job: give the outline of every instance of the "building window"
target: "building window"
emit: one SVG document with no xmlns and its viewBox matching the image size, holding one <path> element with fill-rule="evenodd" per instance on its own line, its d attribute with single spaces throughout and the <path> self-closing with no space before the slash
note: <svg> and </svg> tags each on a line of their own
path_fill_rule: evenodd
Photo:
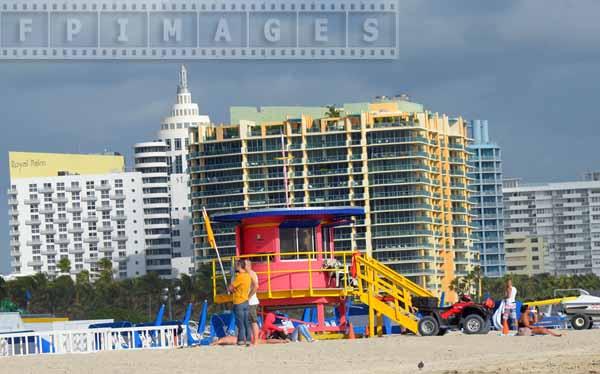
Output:
<svg viewBox="0 0 600 374">
<path fill-rule="evenodd" d="M 181 150 L 181 139 L 177 138 L 175 140 L 174 138 L 175 150 Z"/>
<path fill-rule="evenodd" d="M 314 252 L 314 228 L 304 228 L 295 227 L 291 228 L 279 228 L 280 238 L 280 250 L 281 254 L 287 254 L 282 256 L 282 260 L 288 260 L 306 258 L 306 255 L 300 255 L 301 252 Z M 296 255 L 292 254 L 296 253 Z"/>
<path fill-rule="evenodd" d="M 175 159 L 175 172 L 176 174 L 180 174 L 183 173 L 183 167 L 182 160 L 182 156 L 176 156 Z"/>
</svg>

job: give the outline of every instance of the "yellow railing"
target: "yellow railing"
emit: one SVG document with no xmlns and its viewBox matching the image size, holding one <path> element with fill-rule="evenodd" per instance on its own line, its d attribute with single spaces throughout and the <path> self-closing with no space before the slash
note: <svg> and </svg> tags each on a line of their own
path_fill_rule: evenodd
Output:
<svg viewBox="0 0 600 374">
<path fill-rule="evenodd" d="M 253 263 L 266 264 L 266 270 L 255 271 L 258 276 L 266 279 L 266 290 L 259 292 L 259 296 L 270 298 L 281 298 L 294 293 L 302 290 L 290 290 L 282 291 L 273 289 L 272 278 L 280 274 L 298 274 L 303 273 L 308 274 L 308 289 L 303 291 L 295 293 L 302 297 L 310 296 L 345 295 L 353 289 L 348 282 L 352 255 L 357 252 L 347 251 L 337 251 L 324 253 L 312 252 L 266 253 L 254 254 L 223 258 L 225 268 L 233 269 L 236 261 L 248 259 Z M 213 299 L 217 302 L 229 302 L 230 296 L 218 293 L 224 275 L 218 271 L 219 267 L 215 258 L 212 262 Z M 334 281 L 342 280 L 338 287 L 331 287 L 329 291 L 317 290 L 313 287 L 315 278 L 323 274 L 329 274 L 335 276 Z M 302 262 L 306 263 L 306 267 L 295 269 L 273 269 L 272 265 L 274 257 L 279 260 L 278 264 L 285 263 Z M 319 258 L 323 259 L 323 266 L 329 260 L 338 260 L 337 266 L 314 269 L 314 263 Z M 223 288 L 221 291 L 226 292 Z"/>
<path fill-rule="evenodd" d="M 255 254 L 223 259 L 233 269 L 234 262 L 244 259 L 249 259 L 254 263 L 266 264 L 266 270 L 256 271 L 257 275 L 266 277 L 267 288 L 259 293 L 259 298 L 278 299 L 283 298 L 325 296 L 334 297 L 341 297 L 350 295 L 356 297 L 363 303 L 369 306 L 369 325 L 371 337 L 374 333 L 375 313 L 379 316 L 385 315 L 416 334 L 418 319 L 414 313 L 411 300 L 412 296 L 429 297 L 435 297 L 433 293 L 399 274 L 392 269 L 367 255 L 349 251 L 329 253 L 304 252 Z M 308 289 L 273 290 L 271 279 L 279 274 L 296 274 L 303 273 L 308 274 Z M 213 295 L 215 302 L 222 303 L 231 301 L 231 295 L 219 294 L 217 285 L 222 284 L 216 279 L 223 279 L 223 274 L 217 274 L 217 263 L 213 260 Z M 306 263 L 306 267 L 295 269 L 272 269 L 272 263 L 274 258 L 284 262 L 298 260 Z M 313 279 L 317 274 L 330 274 L 327 279 L 336 281 L 336 286 L 323 289 L 314 287 Z M 313 265 L 316 258 L 323 258 L 323 265 L 328 265 L 327 260 L 334 260 L 329 265 L 315 269 Z M 354 267 L 355 273 L 353 278 L 351 268 L 353 256 L 355 260 Z"/>
</svg>

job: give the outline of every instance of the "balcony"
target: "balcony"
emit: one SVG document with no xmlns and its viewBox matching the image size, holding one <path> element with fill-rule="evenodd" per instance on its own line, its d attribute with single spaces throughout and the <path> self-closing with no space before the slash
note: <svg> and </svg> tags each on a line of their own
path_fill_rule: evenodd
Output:
<svg viewBox="0 0 600 374">
<path fill-rule="evenodd" d="M 33 219 L 31 220 L 27 220 L 25 221 L 26 225 L 41 225 L 41 220 L 39 219 Z"/>
<path fill-rule="evenodd" d="M 112 236 L 112 240 L 117 241 L 127 241 L 128 239 L 129 238 L 125 235 L 115 235 L 117 236 Z"/>
<path fill-rule="evenodd" d="M 429 197 L 430 193 L 426 191 L 418 190 L 410 190 L 408 191 L 380 191 L 372 192 L 371 195 L 372 198 L 379 198 L 400 197 Z"/>
<path fill-rule="evenodd" d="M 125 200 L 125 194 L 112 194 L 110 197 L 111 200 Z"/>
<path fill-rule="evenodd" d="M 99 219 L 95 216 L 85 216 L 87 217 L 83 217 L 83 221 L 86 222 L 97 222 L 98 220 Z"/>
<path fill-rule="evenodd" d="M 104 246 L 97 249 L 101 252 L 107 253 L 111 253 L 114 252 L 115 248 L 111 246 Z"/>
<path fill-rule="evenodd" d="M 42 266 L 43 264 L 44 263 L 40 260 L 32 260 L 27 262 L 27 266 L 32 266 L 30 267 L 37 266 Z"/>
<path fill-rule="evenodd" d="M 58 218 L 53 221 L 57 224 L 67 224 L 69 222 L 67 218 Z"/>
<path fill-rule="evenodd" d="M 71 241 L 67 238 L 57 238 L 55 241 L 55 243 L 60 245 L 61 244 L 69 244 L 70 242 Z"/>
<path fill-rule="evenodd" d="M 8 205 L 10 206 L 14 206 L 18 205 L 18 200 L 14 198 L 9 198 L 8 201 Z"/>
<path fill-rule="evenodd" d="M 82 208 L 80 207 L 69 207 L 68 209 L 67 207 L 67 212 L 72 213 L 80 213 L 82 212 Z"/>
<path fill-rule="evenodd" d="M 94 195 L 90 195 L 92 196 L 85 195 L 87 196 L 84 196 L 80 199 L 83 201 L 89 202 L 93 201 L 97 201 L 97 197 Z"/>
<path fill-rule="evenodd" d="M 86 243 L 97 243 L 99 242 L 99 238 L 97 237 L 87 237 L 82 240 Z"/>
<path fill-rule="evenodd" d="M 82 190 L 80 186 L 69 186 L 64 189 L 68 192 L 81 192 Z"/>
<path fill-rule="evenodd" d="M 80 227 L 76 228 L 72 228 L 68 229 L 68 232 L 72 234 L 79 233 L 83 233 L 84 231 L 84 229 Z"/>
<path fill-rule="evenodd" d="M 204 171 L 214 170 L 229 169 L 234 169 L 238 170 L 242 168 L 242 163 L 240 160 L 239 162 L 227 163 L 211 164 L 205 165 L 202 167 L 193 167 L 191 171 L 193 172 Z"/>
<path fill-rule="evenodd" d="M 42 214 L 53 214 L 55 213 L 55 209 L 53 208 L 42 208 L 44 209 L 39 209 L 39 213 Z"/>
<path fill-rule="evenodd" d="M 58 232 L 54 229 L 42 229 L 41 231 L 40 229 L 40 234 L 45 235 L 54 235 Z"/>
<path fill-rule="evenodd" d="M 10 256 L 13 257 L 17 257 L 21 256 L 21 252 L 18 250 L 11 250 L 10 252 Z"/>
<path fill-rule="evenodd" d="M 369 174 L 377 172 L 392 171 L 401 171 L 418 170 L 427 172 L 431 169 L 425 164 L 413 163 L 415 164 L 395 164 L 377 165 L 369 166 Z"/>
<path fill-rule="evenodd" d="M 98 211 L 108 211 L 112 210 L 112 207 L 110 205 L 106 206 L 107 205 L 103 205 L 101 206 L 97 206 L 96 209 Z"/>
<path fill-rule="evenodd" d="M 8 189 L 7 192 L 8 195 L 11 196 L 16 196 L 17 194 L 17 190 L 15 189 Z"/>
<path fill-rule="evenodd" d="M 51 200 L 55 203 L 67 203 L 68 201 L 69 200 L 65 197 L 55 197 Z"/>
<path fill-rule="evenodd" d="M 39 193 L 53 193 L 54 191 L 55 190 L 51 187 L 46 187 L 48 186 L 44 187 L 43 187 L 39 189 L 38 190 Z"/>
<path fill-rule="evenodd" d="M 431 180 L 427 178 L 389 178 L 381 179 L 377 178 L 377 179 L 373 178 L 370 182 L 371 186 L 386 185 L 412 184 L 427 184 L 431 183 Z"/>
<path fill-rule="evenodd" d="M 19 225 L 19 221 L 16 219 L 9 219 L 9 226 L 17 226 Z M 32 223 L 27 223 L 28 222 L 32 222 L 30 221 L 26 221 L 26 225 L 27 224 L 31 224 Z"/>
<path fill-rule="evenodd" d="M 13 240 L 15 239 L 11 240 L 10 239 L 10 243 L 9 241 L 11 247 L 16 247 L 20 246 L 20 241 L 18 240 Z"/>
<path fill-rule="evenodd" d="M 107 191 L 111 189 L 111 188 L 110 184 L 100 184 L 95 186 L 95 189 L 99 191 Z"/>
<path fill-rule="evenodd" d="M 68 253 L 71 254 L 82 254 L 86 251 L 82 248 L 72 248 L 74 249 L 70 249 Z"/>
<path fill-rule="evenodd" d="M 125 221 L 127 218 L 127 216 L 123 214 L 116 214 L 118 215 L 113 215 L 111 216 L 111 220 L 116 221 Z"/>
</svg>

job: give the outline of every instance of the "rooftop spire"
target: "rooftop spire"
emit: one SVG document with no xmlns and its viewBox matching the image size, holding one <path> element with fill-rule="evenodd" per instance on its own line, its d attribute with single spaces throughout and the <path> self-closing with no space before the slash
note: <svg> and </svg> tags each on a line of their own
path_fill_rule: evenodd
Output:
<svg viewBox="0 0 600 374">
<path fill-rule="evenodd" d="M 179 93 L 183 93 L 188 91 L 187 76 L 187 70 L 185 66 L 181 65 L 179 76 L 178 94 Z"/>
</svg>

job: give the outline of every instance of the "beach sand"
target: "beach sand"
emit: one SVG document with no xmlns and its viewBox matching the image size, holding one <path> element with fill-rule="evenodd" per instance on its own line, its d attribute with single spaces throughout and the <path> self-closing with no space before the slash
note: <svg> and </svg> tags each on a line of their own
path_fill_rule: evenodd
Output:
<svg viewBox="0 0 600 374">
<path fill-rule="evenodd" d="M 0 358 L 0 374 L 71 374 L 106 373 L 130 374 L 261 373 L 293 374 L 300 373 L 438 373 L 450 374 L 467 373 L 542 373 L 547 374 L 570 373 L 600 374 L 600 330 L 571 331 L 561 338 L 542 336 L 531 337 L 499 336 L 495 332 L 485 336 L 471 336 L 455 333 L 440 337 L 394 336 L 369 339 L 320 341 L 315 343 L 294 343 L 279 345 L 262 345 L 255 348 L 237 347 L 199 347 L 170 350 L 121 351 L 90 354 Z M 422 361 L 425 365 L 420 371 L 417 366 Z"/>
</svg>

